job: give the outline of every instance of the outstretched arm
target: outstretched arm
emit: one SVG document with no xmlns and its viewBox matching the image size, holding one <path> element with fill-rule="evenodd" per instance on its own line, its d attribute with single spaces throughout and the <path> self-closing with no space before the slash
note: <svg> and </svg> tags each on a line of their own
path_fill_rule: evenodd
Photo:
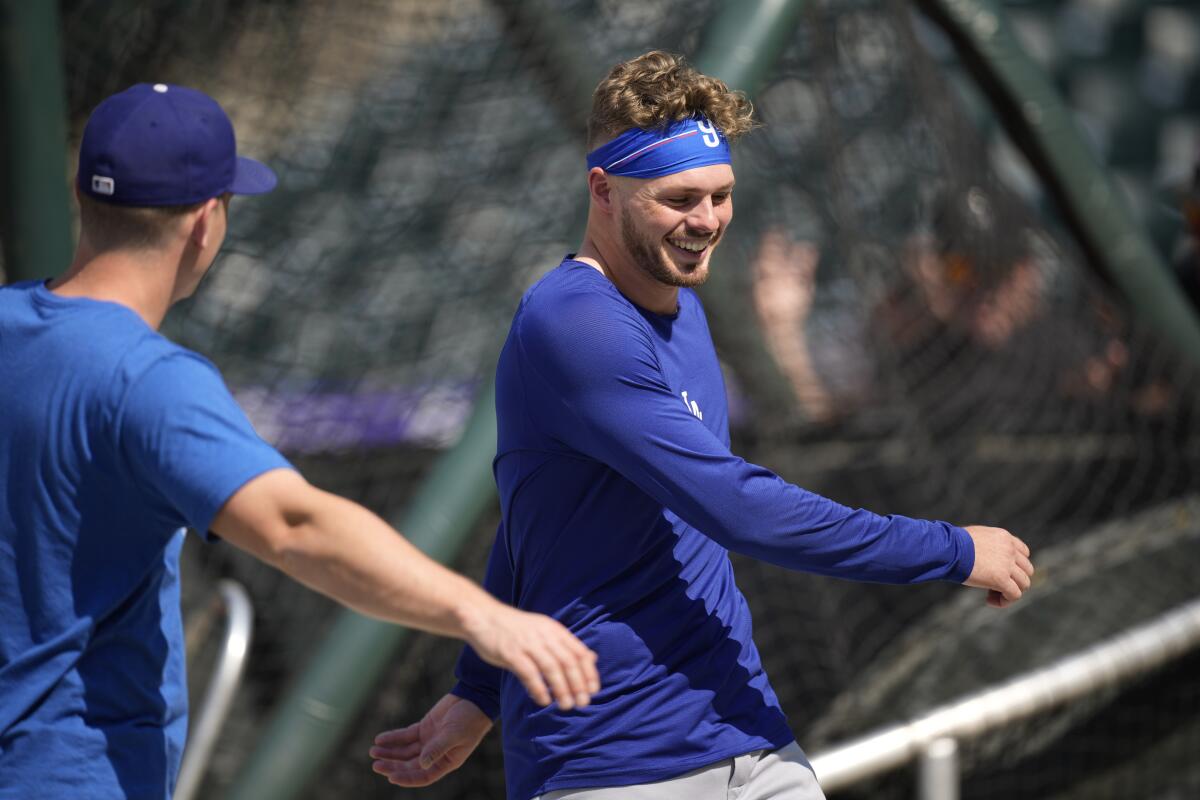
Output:
<svg viewBox="0 0 1200 800">
<path fill-rule="evenodd" d="M 659 364 L 657 351 L 635 311 L 580 292 L 555 305 L 553 315 L 539 308 L 527 312 L 518 331 L 523 379 L 534 387 L 524 395 L 533 406 L 529 411 L 552 437 L 613 468 L 686 522 L 730 550 L 789 568 L 850 579 L 894 583 L 948 580 L 1000 591 L 1010 603 L 1028 583 L 1012 571 L 1018 569 L 1015 554 L 1007 564 L 993 563 L 1000 551 L 984 550 L 985 560 L 975 569 L 978 536 L 952 524 L 850 508 L 786 482 L 772 472 L 735 456 L 724 439 L 682 403 Z M 1025 546 L 1005 531 L 985 537 L 1013 553 Z"/>
<path fill-rule="evenodd" d="M 500 602 L 471 581 L 430 560 L 376 515 L 359 505 L 313 487 L 292 470 L 280 469 L 257 476 L 236 492 L 218 512 L 211 526 L 215 533 L 308 586 L 364 614 L 384 620 L 467 641 L 485 662 L 513 671 L 535 701 L 545 705 L 555 699 L 564 709 L 584 704 L 599 687 L 594 654 L 559 623 L 547 617 L 520 611 Z"/>
<path fill-rule="evenodd" d="M 475 584 L 429 559 L 378 517 L 357 504 L 310 486 L 276 451 L 259 438 L 212 365 L 196 355 L 178 349 L 153 362 L 123 389 L 122 407 L 115 419 L 114 434 L 125 456 L 124 464 L 153 501 L 172 508 L 197 531 L 212 531 L 305 584 L 365 614 L 468 641 L 486 662 L 514 671 L 534 699 L 544 705 L 554 699 L 570 708 L 598 689 L 593 653 L 555 620 L 505 606 Z"/>
</svg>

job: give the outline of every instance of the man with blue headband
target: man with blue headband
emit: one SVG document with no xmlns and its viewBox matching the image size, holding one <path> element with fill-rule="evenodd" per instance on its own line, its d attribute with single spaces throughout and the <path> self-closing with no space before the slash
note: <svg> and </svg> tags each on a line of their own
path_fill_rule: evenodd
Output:
<svg viewBox="0 0 1200 800">
<path fill-rule="evenodd" d="M 398 785 L 427 785 L 459 766 L 502 714 L 508 800 L 813 799 L 824 797 L 763 669 L 752 635 L 749 607 L 734 581 L 729 550 L 790 568 L 845 578 L 896 583 L 947 580 L 987 589 L 993 606 L 1011 604 L 1029 585 L 1033 570 L 1026 545 L 1002 529 L 879 515 L 849 508 L 805 491 L 731 454 L 725 389 L 704 314 L 696 292 L 731 219 L 734 179 L 728 142 L 753 127 L 748 101 L 668 54 L 655 51 L 617 66 L 596 89 L 589 129 L 589 219 L 583 246 L 524 294 L 497 368 L 498 453 L 494 464 L 503 517 L 487 570 L 485 587 L 522 608 L 550 613 L 597 652 L 605 684 L 586 709 L 539 708 L 526 700 L 515 683 L 465 649 L 456 668 L 458 684 L 417 724 L 377 736 L 374 768 Z"/>
</svg>

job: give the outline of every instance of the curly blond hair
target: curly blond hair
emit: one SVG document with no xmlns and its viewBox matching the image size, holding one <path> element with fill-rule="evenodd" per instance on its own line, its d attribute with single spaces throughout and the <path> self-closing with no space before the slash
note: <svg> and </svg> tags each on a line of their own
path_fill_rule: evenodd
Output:
<svg viewBox="0 0 1200 800">
<path fill-rule="evenodd" d="M 588 150 L 593 149 L 632 127 L 649 130 L 701 113 L 717 126 L 731 143 L 758 125 L 753 119 L 753 106 L 743 92 L 730 90 L 723 81 L 702 74 L 687 63 L 682 56 L 655 50 L 616 65 L 595 89 L 588 124 Z"/>
</svg>

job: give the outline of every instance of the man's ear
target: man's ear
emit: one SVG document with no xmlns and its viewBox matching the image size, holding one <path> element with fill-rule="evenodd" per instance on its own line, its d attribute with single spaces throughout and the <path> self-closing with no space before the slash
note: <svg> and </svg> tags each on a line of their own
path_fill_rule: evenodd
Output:
<svg viewBox="0 0 1200 800">
<path fill-rule="evenodd" d="M 198 209 L 188 216 L 190 226 L 189 239 L 198 249 L 204 249 L 208 244 L 210 238 L 213 234 L 213 226 L 218 209 L 222 202 L 221 198 L 210 198 L 201 205 Z"/>
<path fill-rule="evenodd" d="M 613 211 L 613 195 L 616 190 L 612 179 L 601 167 L 593 167 L 588 174 L 589 193 L 593 204 L 603 212 L 610 215 Z"/>
</svg>

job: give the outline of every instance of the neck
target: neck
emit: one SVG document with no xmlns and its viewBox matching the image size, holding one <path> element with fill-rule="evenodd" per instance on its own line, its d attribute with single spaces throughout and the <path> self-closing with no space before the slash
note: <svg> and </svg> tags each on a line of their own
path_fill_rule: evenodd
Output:
<svg viewBox="0 0 1200 800">
<path fill-rule="evenodd" d="M 153 329 L 158 330 L 175 296 L 178 267 L 172 265 L 172 253 L 159 250 L 124 250 L 97 252 L 91 249 L 86 242 L 81 242 L 66 273 L 50 282 L 48 288 L 56 294 L 65 297 L 78 297 L 116 303 L 130 308 Z"/>
<path fill-rule="evenodd" d="M 606 276 L 625 297 L 640 307 L 655 313 L 667 315 L 676 313 L 678 309 L 678 287 L 662 283 L 645 272 L 634 260 L 621 243 L 619 236 L 605 230 L 590 218 L 583 242 L 574 259 L 588 264 Z"/>
</svg>

